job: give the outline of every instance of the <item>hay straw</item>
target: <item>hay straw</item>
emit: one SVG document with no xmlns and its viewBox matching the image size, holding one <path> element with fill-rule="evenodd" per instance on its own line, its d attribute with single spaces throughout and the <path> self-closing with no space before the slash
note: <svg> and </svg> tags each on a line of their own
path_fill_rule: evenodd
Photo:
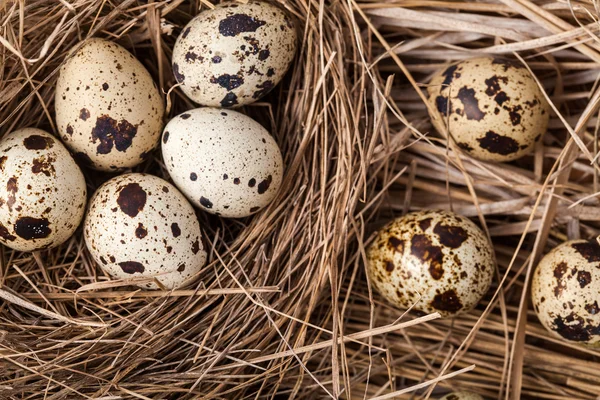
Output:
<svg viewBox="0 0 600 400">
<path fill-rule="evenodd" d="M 285 182 L 277 200 L 256 216 L 242 220 L 224 220 L 198 212 L 210 259 L 193 286 L 174 291 L 139 291 L 128 281 L 112 281 L 89 259 L 80 233 L 59 248 L 30 255 L 0 248 L 0 399 L 197 399 L 436 398 L 453 389 L 472 390 L 492 399 L 600 399 L 600 352 L 550 338 L 529 307 L 526 288 L 536 261 L 551 247 L 568 238 L 597 236 L 600 221 L 597 155 L 600 53 L 598 6 L 590 1 L 503 0 L 486 2 L 430 0 L 312 2 L 304 0 L 281 0 L 280 4 L 296 17 L 302 43 L 295 64 L 283 83 L 263 101 L 243 109 L 270 130 L 282 149 L 286 166 Z M 0 135 L 27 125 L 53 131 L 53 93 L 59 65 L 80 40 L 92 35 L 113 39 L 132 51 L 149 70 L 165 94 L 170 116 L 194 107 L 175 84 L 169 62 L 175 37 L 198 10 L 214 6 L 208 1 L 160 1 L 29 0 L 0 2 L 0 113 Z M 475 311 L 453 321 L 419 316 L 392 308 L 368 288 L 364 271 L 365 248 L 377 228 L 406 211 L 432 207 L 451 209 L 484 223 L 495 244 L 499 268 L 492 290 Z M 520 60 L 533 71 L 556 110 L 545 138 L 532 155 L 507 165 L 480 162 L 467 157 L 433 131 L 422 92 L 432 74 L 447 63 L 481 54 L 504 54 Z M 167 177 L 158 151 L 137 170 Z M 90 193 L 110 176 L 85 170 Z"/>
</svg>

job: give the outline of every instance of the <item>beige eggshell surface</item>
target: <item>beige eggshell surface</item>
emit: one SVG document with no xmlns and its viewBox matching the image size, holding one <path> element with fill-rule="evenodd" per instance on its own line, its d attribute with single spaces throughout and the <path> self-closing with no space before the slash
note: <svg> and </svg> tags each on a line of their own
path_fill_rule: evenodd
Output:
<svg viewBox="0 0 600 400">
<path fill-rule="evenodd" d="M 70 238 L 79 225 L 84 215 L 87 194 L 84 176 L 66 148 L 54 137 L 43 130 L 32 128 L 25 128 L 6 135 L 0 142 L 0 242 L 8 247 L 21 251 L 31 251 L 58 246 Z"/>
<path fill-rule="evenodd" d="M 175 44 L 172 57 L 172 66 L 174 75 L 184 93 L 195 102 L 203 105 L 217 107 L 234 107 L 251 103 L 261 98 L 277 85 L 288 69 L 294 57 L 297 39 L 295 30 L 291 19 L 281 8 L 262 1 L 249 1 L 248 3 L 228 2 L 218 5 L 212 10 L 203 11 L 186 25 Z"/>
<path fill-rule="evenodd" d="M 376 238 L 367 251 L 367 269 L 371 283 L 383 297 L 400 308 L 407 309 L 416 303 L 414 309 L 428 313 L 438 312 L 443 316 L 452 316 L 469 311 L 474 308 L 487 291 L 491 283 L 495 268 L 495 259 L 492 247 L 483 232 L 469 219 L 450 212 L 438 210 L 429 210 L 410 213 L 394 220 L 379 231 Z"/>
<path fill-rule="evenodd" d="M 460 392 L 454 392 L 447 395 L 439 399 L 442 400 L 483 400 L 483 397 L 478 394 L 470 392 L 462 391 L 458 391 Z"/>
<path fill-rule="evenodd" d="M 596 240 L 575 240 L 561 244 L 545 255 L 538 265 L 533 275 L 531 293 L 534 309 L 540 321 L 554 337 L 577 343 L 599 346 L 600 339 L 600 246 Z"/>
<path fill-rule="evenodd" d="M 438 131 L 443 134 L 447 125 L 450 135 L 458 146 L 475 158 L 486 161 L 511 161 L 530 153 L 546 131 L 549 119 L 549 106 L 542 92 L 525 66 L 516 61 L 485 57 L 466 60 L 450 66 L 439 72 L 431 81 L 428 88 L 432 122 Z"/>
<path fill-rule="evenodd" d="M 203 248 L 200 227 L 193 208 L 174 186 L 160 178 L 151 175 L 135 173 L 117 176 L 101 186 L 92 197 L 84 227 L 85 242 L 90 253 L 103 270 L 113 277 L 119 279 L 125 279 L 135 277 L 155 277 L 167 289 L 183 286 L 205 265 L 207 255 Z M 155 283 L 145 283 L 142 287 L 159 288 Z"/>
<path fill-rule="evenodd" d="M 62 66 L 56 87 L 55 101 L 56 121 L 59 132 L 65 144 L 72 150 L 76 157 L 88 166 L 98 170 L 111 171 L 132 167 L 142 162 L 158 144 L 163 124 L 164 104 L 158 89 L 147 70 L 133 55 L 116 43 L 99 39 L 90 39 Z"/>
<path fill-rule="evenodd" d="M 162 138 L 162 152 L 165 165 L 174 183 L 187 197 L 191 202 L 205 211 L 225 217 L 237 218 L 253 214 L 271 202 L 277 193 L 282 181 L 283 165 L 281 153 L 277 144 L 271 135 L 260 124 L 243 114 L 232 110 L 209 108 L 198 108 L 182 113 L 167 123 Z"/>
</svg>

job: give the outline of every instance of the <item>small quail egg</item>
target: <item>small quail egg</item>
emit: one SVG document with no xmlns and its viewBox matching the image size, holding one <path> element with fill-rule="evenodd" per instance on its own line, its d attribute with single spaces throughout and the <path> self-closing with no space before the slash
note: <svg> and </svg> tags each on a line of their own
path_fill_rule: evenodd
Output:
<svg viewBox="0 0 600 400">
<path fill-rule="evenodd" d="M 478 394 L 470 392 L 462 391 L 458 391 L 460 392 L 454 392 L 447 395 L 439 399 L 442 400 L 483 400 L 483 397 Z"/>
<path fill-rule="evenodd" d="M 283 165 L 281 153 L 276 142 L 260 124 L 237 111 L 209 108 L 198 108 L 182 113 L 171 120 L 164 129 L 162 140 L 162 152 L 165 165 L 174 183 L 187 197 L 195 205 L 208 212 L 225 217 L 236 218 L 251 215 L 271 202 L 277 193 L 282 181 Z"/>
<path fill-rule="evenodd" d="M 408 308 L 415 304 L 415 309 L 427 313 L 439 312 L 443 316 L 447 317 L 467 312 L 474 308 L 490 287 L 495 268 L 495 258 L 492 246 L 482 231 L 472 222 L 466 218 L 451 212 L 436 210 L 429 210 L 410 213 L 394 220 L 378 232 L 378 235 L 367 251 L 367 268 L 370 280 L 379 293 L 393 304 L 401 308 Z"/>
<path fill-rule="evenodd" d="M 33 251 L 58 246 L 71 237 L 79 225 L 84 215 L 87 194 L 84 176 L 66 148 L 58 140 L 45 131 L 34 128 L 25 128 L 6 135 L 0 143 L 0 242 L 13 249 L 21 251 Z"/>
<path fill-rule="evenodd" d="M 475 158 L 486 161 L 511 161 L 530 153 L 547 129 L 549 118 L 549 106 L 541 90 L 527 69 L 519 63 L 504 59 L 485 57 L 470 59 L 454 64 L 438 73 L 431 81 L 428 88 L 432 122 L 439 132 L 444 133 L 443 127 L 447 125 L 449 134 L 460 148 Z"/>
<path fill-rule="evenodd" d="M 163 124 L 164 104 L 157 87 L 149 73 L 139 61 L 124 48 L 112 42 L 99 39 L 90 39 L 62 66 L 57 83 L 55 98 L 56 122 L 61 136 L 66 145 L 74 152 L 76 157 L 88 166 L 98 170 L 111 171 L 132 167 L 142 162 L 158 144 Z"/>
<path fill-rule="evenodd" d="M 193 208 L 176 188 L 162 179 L 151 175 L 135 173 L 117 176 L 101 186 L 91 199 L 88 213 L 84 225 L 84 236 L 87 247 L 91 255 L 104 271 L 115 278 L 122 279 L 140 276 L 155 277 L 167 289 L 183 286 L 193 278 L 205 264 L 207 256 L 202 244 L 200 227 Z M 149 288 L 159 288 L 154 282 L 144 285 Z"/>
<path fill-rule="evenodd" d="M 600 342 L 600 244 L 595 240 L 576 240 L 562 243 L 542 258 L 533 275 L 531 292 L 534 309 L 541 323 L 555 337 L 576 343 L 599 346 Z"/>
<path fill-rule="evenodd" d="M 202 12 L 188 23 L 178 38 L 173 49 L 172 64 L 174 75 L 182 90 L 191 100 L 203 105 L 217 107 L 232 107 L 252 103 L 267 94 L 283 78 L 293 59 L 296 49 L 296 32 L 289 16 L 280 8 L 267 2 L 250 0 L 248 3 L 228 2 L 218 5 L 213 9 Z"/>
</svg>

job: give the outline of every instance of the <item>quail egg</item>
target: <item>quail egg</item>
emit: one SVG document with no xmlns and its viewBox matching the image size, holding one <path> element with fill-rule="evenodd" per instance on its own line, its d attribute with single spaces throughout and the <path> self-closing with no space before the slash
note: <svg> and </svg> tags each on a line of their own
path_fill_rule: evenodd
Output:
<svg viewBox="0 0 600 400">
<path fill-rule="evenodd" d="M 441 71 L 432 79 L 428 88 L 432 122 L 438 131 L 444 133 L 444 125 L 459 148 L 475 158 L 486 161 L 512 161 L 531 152 L 536 142 L 540 140 L 547 128 L 549 120 L 549 106 L 541 90 L 527 69 L 520 63 L 505 59 L 484 57 L 465 60 L 455 64 Z"/>
<path fill-rule="evenodd" d="M 120 45 L 102 39 L 90 39 L 62 66 L 56 87 L 55 104 L 57 127 L 64 142 L 82 163 L 97 170 L 111 171 L 129 168 L 141 163 L 158 144 L 163 124 L 164 104 L 158 89 L 149 73 L 135 57 Z"/>
<path fill-rule="evenodd" d="M 460 392 L 454 392 L 447 395 L 439 399 L 442 400 L 483 400 L 483 397 L 478 394 L 470 392 L 462 391 L 458 391 Z"/>
<path fill-rule="evenodd" d="M 277 144 L 271 136 L 259 123 L 236 111 L 210 108 L 198 108 L 182 113 L 167 123 L 162 138 L 162 152 L 165 165 L 174 183 L 187 197 L 191 202 L 205 211 L 225 217 L 238 218 L 253 214 L 271 202 L 277 193 L 282 181 L 283 165 L 281 153 Z"/>
<path fill-rule="evenodd" d="M 554 337 L 576 343 L 599 346 L 600 342 L 600 244 L 595 240 L 575 240 L 562 243 L 547 254 L 539 263 L 533 275 L 531 292 L 534 309 L 541 323 Z"/>
<path fill-rule="evenodd" d="M 162 179 L 151 175 L 135 173 L 117 176 L 101 186 L 91 199 L 88 213 L 84 225 L 84 237 L 89 252 L 102 269 L 114 278 L 123 279 L 134 277 L 155 277 L 164 288 L 171 289 L 185 285 L 196 275 L 205 264 L 207 255 L 203 248 L 200 227 L 193 208 L 176 188 Z M 144 288 L 158 288 L 157 283 L 145 283 Z"/>
<path fill-rule="evenodd" d="M 182 90 L 191 100 L 202 105 L 217 107 L 235 107 L 251 103 L 261 98 L 277 85 L 288 69 L 294 57 L 296 46 L 296 33 L 291 18 L 279 7 L 266 2 L 252 0 L 246 3 L 234 2 L 223 3 L 210 10 L 203 11 L 187 24 L 178 38 L 173 49 L 172 62 L 173 73 Z"/>
<path fill-rule="evenodd" d="M 21 251 L 31 251 L 58 246 L 70 238 L 79 225 L 84 215 L 87 194 L 84 176 L 66 148 L 58 140 L 45 131 L 34 128 L 25 128 L 6 135 L 0 143 L 0 242 L 13 249 Z"/>
<path fill-rule="evenodd" d="M 410 213 L 396 219 L 380 230 L 367 252 L 367 269 L 371 283 L 383 297 L 393 304 L 401 308 L 408 308 L 415 304 L 415 309 L 427 313 L 439 312 L 443 316 L 447 317 L 467 312 L 474 308 L 487 291 L 490 286 L 495 269 L 495 258 L 492 246 L 483 232 L 472 222 L 466 218 L 451 212 L 438 210 L 429 210 Z"/>
</svg>

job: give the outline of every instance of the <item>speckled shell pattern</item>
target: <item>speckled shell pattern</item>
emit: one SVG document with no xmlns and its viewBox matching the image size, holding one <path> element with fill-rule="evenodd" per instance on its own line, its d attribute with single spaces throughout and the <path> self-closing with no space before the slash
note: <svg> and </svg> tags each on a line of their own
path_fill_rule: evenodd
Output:
<svg viewBox="0 0 600 400">
<path fill-rule="evenodd" d="M 177 40 L 173 50 L 172 65 L 174 75 L 184 93 L 192 100 L 201 105 L 216 107 L 236 107 L 254 102 L 264 96 L 278 84 L 290 66 L 295 54 L 297 37 L 291 18 L 279 7 L 260 1 L 250 1 L 246 4 L 232 2 L 222 3 L 212 10 L 203 11 L 186 25 Z"/>
<path fill-rule="evenodd" d="M 504 162 L 517 159 L 531 152 L 535 145 L 546 132 L 549 119 L 549 106 L 542 92 L 525 66 L 517 62 L 505 59 L 484 57 L 466 60 L 445 68 L 432 79 L 428 88 L 430 106 L 434 110 L 431 114 L 432 122 L 438 131 L 443 134 L 446 125 L 451 136 L 460 148 L 475 158 L 486 161 L 497 161 Z"/>
<path fill-rule="evenodd" d="M 174 183 L 186 196 L 191 202 L 203 210 L 223 217 L 236 218 L 248 216 L 256 212 L 271 202 L 276 195 L 282 182 L 283 168 L 283 161 L 278 145 L 268 131 L 257 122 L 243 114 L 232 110 L 209 108 L 198 108 L 182 113 L 168 122 L 162 137 L 162 152 L 165 165 Z"/>
<path fill-rule="evenodd" d="M 470 392 L 461 391 L 459 392 L 454 392 L 447 395 L 439 399 L 442 400 L 484 400 L 483 397 L 478 394 Z"/>
<path fill-rule="evenodd" d="M 577 343 L 596 346 L 600 345 L 600 245 L 594 240 L 576 240 L 562 243 L 547 254 L 539 263 L 534 273 L 532 282 L 531 293 L 534 309 L 540 321 L 554 337 Z"/>
<path fill-rule="evenodd" d="M 8 247 L 21 251 L 31 251 L 54 247 L 63 243 L 71 237 L 83 218 L 87 197 L 86 184 L 83 174 L 67 150 L 57 138 L 42 130 L 34 128 L 25 128 L 6 135 L 0 143 L 0 242 Z"/>
<path fill-rule="evenodd" d="M 114 171 L 132 167 L 141 163 L 158 144 L 163 125 L 164 105 L 163 100 L 155 83 L 147 70 L 132 54 L 116 43 L 99 39 L 90 39 L 62 66 L 56 87 L 55 104 L 57 126 L 61 137 L 66 145 L 72 150 L 76 158 L 84 164 L 97 170 Z"/>
<path fill-rule="evenodd" d="M 203 248 L 200 227 L 193 208 L 174 186 L 162 179 L 151 175 L 135 173 L 122 175 L 109 180 L 98 189 L 91 200 L 84 227 L 85 242 L 90 253 L 101 268 L 114 278 L 123 279 L 134 277 L 154 277 L 167 289 L 180 287 L 192 280 L 205 264 L 207 255 Z M 160 287 L 154 283 L 144 283 L 141 287 L 155 289 Z"/>
<path fill-rule="evenodd" d="M 483 232 L 472 222 L 466 218 L 450 212 L 438 210 L 430 210 L 410 213 L 393 221 L 379 231 L 375 240 L 369 248 L 367 253 L 369 278 L 371 283 L 383 297 L 399 308 L 406 309 L 416 303 L 414 309 L 428 313 L 438 312 L 445 317 L 454 316 L 472 310 L 489 289 L 495 269 L 495 258 L 492 247 Z"/>
</svg>

